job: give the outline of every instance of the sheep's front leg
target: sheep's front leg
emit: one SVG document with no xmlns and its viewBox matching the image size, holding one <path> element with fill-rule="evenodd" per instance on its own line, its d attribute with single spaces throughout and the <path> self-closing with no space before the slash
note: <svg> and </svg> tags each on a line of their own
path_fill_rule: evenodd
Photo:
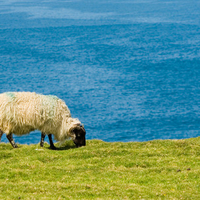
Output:
<svg viewBox="0 0 200 200">
<path fill-rule="evenodd" d="M 1 143 L 1 138 L 3 134 L 3 132 L 0 128 L 0 141 Z"/>
<path fill-rule="evenodd" d="M 44 141 L 46 134 L 45 133 L 41 133 L 41 137 L 40 146 L 43 147 L 44 145 Z"/>
<path fill-rule="evenodd" d="M 49 134 L 48 137 L 49 137 L 50 147 L 51 149 L 55 150 L 56 148 L 53 143 L 52 136 L 52 134 Z"/>
<path fill-rule="evenodd" d="M 13 139 L 12 133 L 9 134 L 5 136 L 7 137 L 7 138 L 13 147 L 14 148 L 18 148 L 18 147 L 15 143 Z"/>
</svg>

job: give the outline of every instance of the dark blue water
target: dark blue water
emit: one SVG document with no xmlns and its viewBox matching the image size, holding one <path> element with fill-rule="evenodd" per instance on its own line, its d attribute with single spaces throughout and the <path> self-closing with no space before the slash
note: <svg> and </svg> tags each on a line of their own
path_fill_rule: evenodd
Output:
<svg viewBox="0 0 200 200">
<path fill-rule="evenodd" d="M 34 91 L 39 93 L 56 95 L 65 101 L 71 111 L 72 116 L 79 118 L 85 126 L 87 133 L 87 139 L 101 139 L 105 141 L 146 141 L 154 139 L 180 139 L 200 136 L 200 2 L 196 0 L 173 1 L 169 0 L 129 0 L 125 1 L 119 0 L 104 1 L 100 0 L 71 0 L 67 1 L 57 0 L 35 1 L 11 0 L 0 0 L 0 92 L 13 91 Z M 18 137 L 14 139 L 20 143 L 38 143 L 40 139 L 40 133 L 37 131 L 27 136 Z M 3 136 L 2 141 L 7 142 L 7 137 Z"/>
</svg>

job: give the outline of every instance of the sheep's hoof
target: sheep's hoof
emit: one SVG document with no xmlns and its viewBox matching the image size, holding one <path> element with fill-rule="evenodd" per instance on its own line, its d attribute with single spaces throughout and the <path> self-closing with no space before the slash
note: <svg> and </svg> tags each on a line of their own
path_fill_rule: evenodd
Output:
<svg viewBox="0 0 200 200">
<path fill-rule="evenodd" d="M 56 150 L 58 149 L 54 146 L 50 146 L 50 149 L 55 150 Z"/>
</svg>

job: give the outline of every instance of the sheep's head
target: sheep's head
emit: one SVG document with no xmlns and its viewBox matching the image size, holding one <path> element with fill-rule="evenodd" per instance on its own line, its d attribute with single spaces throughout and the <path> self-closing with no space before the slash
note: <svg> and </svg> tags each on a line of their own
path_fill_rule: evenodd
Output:
<svg viewBox="0 0 200 200">
<path fill-rule="evenodd" d="M 71 133 L 73 135 L 72 139 L 76 146 L 77 147 L 85 146 L 86 145 L 86 141 L 85 138 L 86 132 L 83 126 L 81 125 L 76 125 L 76 126 L 72 128 Z"/>
</svg>

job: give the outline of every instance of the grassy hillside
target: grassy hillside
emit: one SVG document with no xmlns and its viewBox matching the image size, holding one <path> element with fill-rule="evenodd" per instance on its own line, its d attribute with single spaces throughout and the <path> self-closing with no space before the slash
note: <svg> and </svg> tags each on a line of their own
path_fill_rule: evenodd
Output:
<svg viewBox="0 0 200 200">
<path fill-rule="evenodd" d="M 114 143 L 108 143 L 97 140 L 93 140 L 87 141 L 87 147 L 75 148 L 71 142 L 68 142 L 66 147 L 60 148 L 60 150 L 50 150 L 47 143 L 43 149 L 37 145 L 19 145 L 19 149 L 13 149 L 10 144 L 0 143 L 0 199 L 36 199 L 40 200 L 45 199 L 140 199 L 200 199 L 200 138 L 194 138 L 185 140 L 158 140 L 146 142 Z"/>
</svg>

